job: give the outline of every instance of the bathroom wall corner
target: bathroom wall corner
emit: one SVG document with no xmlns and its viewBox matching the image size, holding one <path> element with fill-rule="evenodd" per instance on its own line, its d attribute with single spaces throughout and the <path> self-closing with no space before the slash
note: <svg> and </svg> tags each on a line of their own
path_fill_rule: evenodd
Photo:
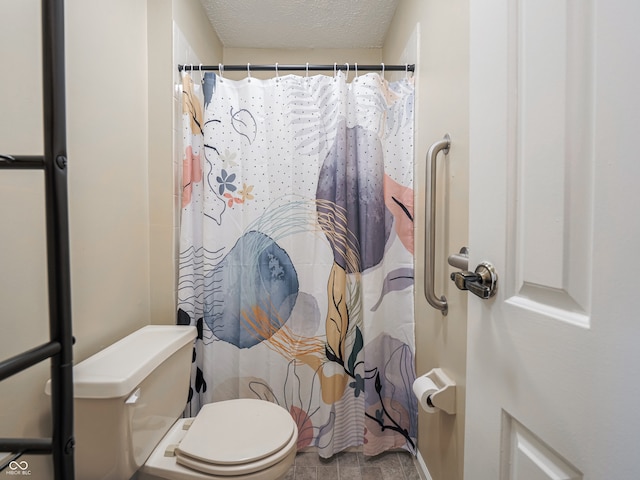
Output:
<svg viewBox="0 0 640 480">
<path fill-rule="evenodd" d="M 436 367 L 443 368 L 458 386 L 456 416 L 440 412 L 429 414 L 423 411 L 419 412 L 418 445 L 419 453 L 434 480 L 462 480 L 463 474 L 466 350 L 467 296 L 453 287 L 449 279 L 448 255 L 468 244 L 468 87 L 469 80 L 468 55 L 468 0 L 441 2 L 429 0 L 405 0 L 399 4 L 382 49 L 385 63 L 395 63 L 411 61 L 408 55 L 415 50 L 416 71 L 414 77 L 416 86 L 415 179 L 415 263 L 416 367 L 418 376 Z M 438 157 L 436 216 L 435 290 L 438 296 L 445 295 L 449 303 L 449 314 L 445 316 L 427 304 L 424 295 L 424 242 L 425 158 L 429 146 L 442 138 L 448 132 L 453 140 L 451 150 L 445 159 L 442 155 Z"/>
</svg>

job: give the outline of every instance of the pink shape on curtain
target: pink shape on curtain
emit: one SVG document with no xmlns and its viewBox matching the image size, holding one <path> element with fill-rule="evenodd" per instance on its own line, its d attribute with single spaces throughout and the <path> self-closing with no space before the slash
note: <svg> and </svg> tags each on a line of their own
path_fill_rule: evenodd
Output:
<svg viewBox="0 0 640 480">
<path fill-rule="evenodd" d="M 406 187 L 394 181 L 392 178 L 385 174 L 384 181 L 384 190 L 385 204 L 396 220 L 395 225 L 395 229 L 398 236 L 405 247 L 410 253 L 414 254 L 414 238 L 413 234 L 414 222 L 413 223 L 414 210 L 413 197 L 414 193 L 412 188 Z"/>
<path fill-rule="evenodd" d="M 202 181 L 202 167 L 200 159 L 200 155 L 194 155 L 191 146 L 188 146 L 185 150 L 185 156 L 183 160 L 183 181 L 182 204 L 183 209 L 190 203 L 192 195 L 192 187 L 193 183 L 197 183 Z"/>
</svg>

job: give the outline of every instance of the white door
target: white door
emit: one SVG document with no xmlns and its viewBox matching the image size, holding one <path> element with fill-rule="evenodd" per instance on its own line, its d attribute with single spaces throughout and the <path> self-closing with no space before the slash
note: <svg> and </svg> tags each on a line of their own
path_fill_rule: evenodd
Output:
<svg viewBox="0 0 640 480">
<path fill-rule="evenodd" d="M 482 261 L 493 262 L 499 276 L 497 296 L 484 301 L 469 293 L 465 457 L 465 480 L 540 480 L 553 479 L 640 480 L 640 32 L 640 2 L 634 0 L 476 0 L 470 2 L 470 269 Z"/>
</svg>

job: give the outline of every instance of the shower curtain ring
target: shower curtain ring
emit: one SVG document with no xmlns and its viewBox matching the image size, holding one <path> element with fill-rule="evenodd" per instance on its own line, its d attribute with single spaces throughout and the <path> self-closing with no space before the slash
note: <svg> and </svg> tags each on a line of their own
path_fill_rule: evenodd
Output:
<svg viewBox="0 0 640 480">
<path fill-rule="evenodd" d="M 346 67 L 346 80 L 348 80 L 349 70 L 349 63 L 345 63 Z"/>
<path fill-rule="evenodd" d="M 355 74 L 354 81 L 357 81 L 358 79 L 358 65 L 356 61 L 355 66 Z"/>
<path fill-rule="evenodd" d="M 334 81 L 336 80 L 337 72 L 337 63 L 334 62 Z"/>
<path fill-rule="evenodd" d="M 250 64 L 251 63 L 247 63 L 247 74 L 248 80 L 250 83 L 251 79 Z"/>
<path fill-rule="evenodd" d="M 306 62 L 306 78 L 308 82 L 309 74 L 309 62 Z"/>
<path fill-rule="evenodd" d="M 382 73 L 382 78 L 384 81 L 385 77 L 385 64 L 383 63 L 381 63 Z"/>
<path fill-rule="evenodd" d="M 201 84 L 204 84 L 204 77 L 202 69 L 202 64 L 201 62 L 199 66 L 200 78 Z"/>
<path fill-rule="evenodd" d="M 278 62 L 275 63 L 276 80 L 280 80 L 279 79 Z"/>
<path fill-rule="evenodd" d="M 224 65 L 221 63 L 219 63 L 218 68 L 220 79 L 221 82 L 224 78 L 223 73 L 224 75 Z"/>
</svg>

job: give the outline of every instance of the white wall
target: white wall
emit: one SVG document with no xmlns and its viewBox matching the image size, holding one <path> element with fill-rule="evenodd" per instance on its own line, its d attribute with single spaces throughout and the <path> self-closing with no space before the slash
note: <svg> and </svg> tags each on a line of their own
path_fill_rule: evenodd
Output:
<svg viewBox="0 0 640 480">
<path fill-rule="evenodd" d="M 77 340 L 74 352 L 76 362 L 120 337 L 149 322 L 149 254 L 147 78 L 146 0 L 115 0 L 107 3 L 91 0 L 67 0 L 66 5 L 66 50 L 68 166 L 73 332 Z M 43 185 L 41 172 L 1 171 L 0 176 L 0 220 L 4 223 L 0 254 L 0 302 L 2 306 L 0 355 L 5 358 L 48 340 L 48 304 L 47 299 Z M 0 152 L 14 154 L 42 154 L 40 19 L 39 0 L 1 2 L 0 59 L 3 65 L 11 65 L 11 75 L 0 75 Z M 0 436 L 50 436 L 49 398 L 44 395 L 44 385 L 48 377 L 47 362 L 0 384 Z M 33 478 L 49 478 L 50 456 L 27 457 Z"/>
<path fill-rule="evenodd" d="M 190 0 L 148 0 L 148 13 L 149 125 L 149 198 L 150 274 L 150 322 L 156 324 L 172 324 L 176 322 L 177 256 L 179 234 L 180 194 L 182 160 L 180 127 L 182 103 L 180 89 L 175 87 L 180 83 L 177 64 L 202 62 L 218 64 L 222 57 L 222 47 L 209 22 L 199 2 Z"/>
<path fill-rule="evenodd" d="M 463 476 L 464 418 L 465 403 L 467 295 L 457 290 L 449 279 L 450 268 L 446 260 L 449 254 L 458 252 L 461 247 L 467 245 L 468 233 L 468 58 L 468 0 L 402 0 L 396 12 L 383 49 L 384 63 L 415 61 L 417 65 L 416 78 L 416 207 L 414 216 L 416 220 L 416 354 L 417 374 L 423 374 L 432 368 L 441 367 L 457 382 L 457 414 L 451 417 L 445 413 L 428 414 L 420 410 L 418 444 L 419 450 L 434 480 L 461 480 Z M 447 131 L 451 136 L 452 146 L 446 161 L 443 153 L 438 156 L 436 227 L 435 290 L 437 296 L 445 295 L 449 303 L 449 314 L 445 317 L 426 303 L 424 296 L 424 198 L 427 193 L 424 182 L 426 152 L 432 143 L 441 139 Z M 415 52 L 416 58 L 402 58 Z"/>
<path fill-rule="evenodd" d="M 148 87 L 149 103 L 148 126 L 150 134 L 148 138 L 149 216 L 150 322 L 156 324 L 175 324 L 175 293 L 174 230 L 174 203 L 172 128 L 171 124 L 172 112 L 172 105 L 171 101 L 173 64 L 172 59 L 172 0 L 147 0 L 148 76 Z"/>
<path fill-rule="evenodd" d="M 201 51 L 213 44 L 206 62 L 221 59 L 221 48 L 197 2 L 185 0 L 69 0 L 65 2 L 66 40 L 67 120 L 73 333 L 77 340 L 73 353 L 76 363 L 147 323 L 175 323 L 175 279 L 176 187 L 177 163 L 173 158 L 173 96 L 174 64 L 172 42 L 174 16 L 186 25 Z M 0 357 L 4 359 L 48 340 L 48 303 L 47 299 L 43 180 L 42 172 L 4 171 L 0 173 L 0 220 L 3 224 L 0 246 L 0 329 Z M 42 154 L 42 131 L 40 17 L 40 0 L 0 2 L 0 63 L 12 66 L 0 76 L 0 152 L 12 154 Z M 46 362 L 0 383 L 0 436 L 32 437 L 51 436 L 49 398 L 44 395 L 44 386 L 49 374 Z M 33 478 L 52 479 L 50 456 L 26 456 Z"/>
</svg>

